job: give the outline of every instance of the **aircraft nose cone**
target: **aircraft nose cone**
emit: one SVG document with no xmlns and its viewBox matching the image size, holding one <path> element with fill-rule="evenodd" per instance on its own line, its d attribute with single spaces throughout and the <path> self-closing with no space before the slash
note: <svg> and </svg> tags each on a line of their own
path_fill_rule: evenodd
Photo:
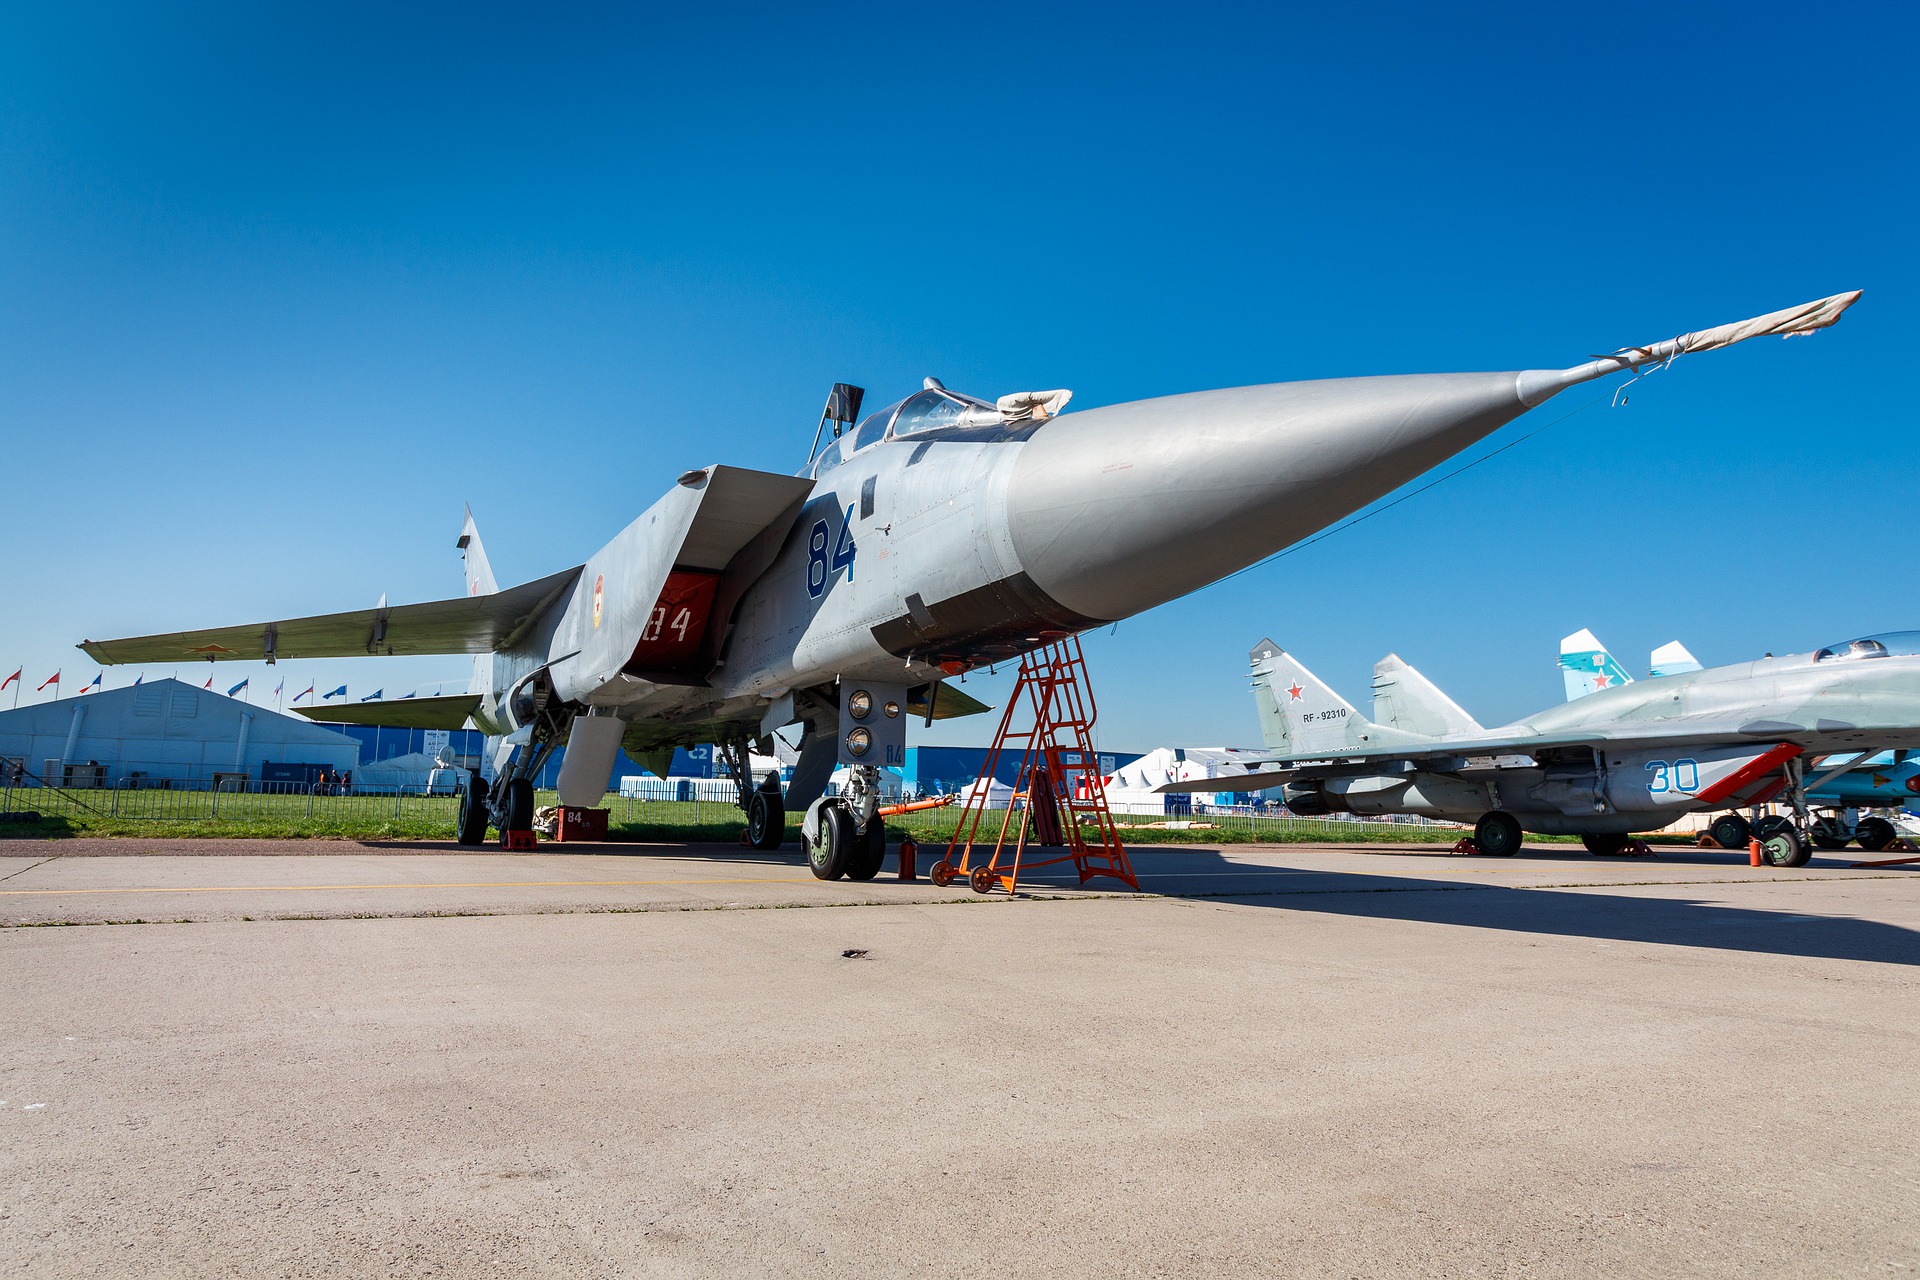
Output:
<svg viewBox="0 0 1920 1280">
<path fill-rule="evenodd" d="M 1117 620 L 1195 590 L 1324 528 L 1443 461 L 1527 410 L 1511 372 L 1356 378 L 1243 387 L 1144 400 L 1064 415 L 1039 429 L 1024 446 L 1008 488 L 1009 530 L 1022 566 L 1038 587 L 1062 605 L 1092 620 Z"/>
</svg>

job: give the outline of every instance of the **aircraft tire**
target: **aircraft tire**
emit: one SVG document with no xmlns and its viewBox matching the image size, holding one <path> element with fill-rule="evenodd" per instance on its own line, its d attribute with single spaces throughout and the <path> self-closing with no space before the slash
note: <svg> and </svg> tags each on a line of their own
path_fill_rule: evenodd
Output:
<svg viewBox="0 0 1920 1280">
<path fill-rule="evenodd" d="M 1816 830 L 1812 836 L 1812 842 L 1815 847 L 1824 851 L 1833 851 L 1846 848 L 1849 841 L 1832 835 L 1823 833 Z"/>
<path fill-rule="evenodd" d="M 476 846 L 484 844 L 488 825 L 487 801 L 484 782 L 478 770 L 469 770 L 467 779 L 461 790 L 457 824 L 457 842 L 463 845 Z"/>
<path fill-rule="evenodd" d="M 1584 846 L 1588 852 L 1597 856 L 1611 856 L 1620 854 L 1628 842 L 1629 836 L 1616 834 L 1584 834 L 1581 838 Z"/>
<path fill-rule="evenodd" d="M 1728 813 L 1715 818 L 1709 827 L 1709 833 L 1715 842 L 1725 849 L 1740 851 L 1745 851 L 1752 837 L 1752 825 L 1745 816 L 1735 813 Z"/>
<path fill-rule="evenodd" d="M 1898 832 L 1888 820 L 1878 817 L 1869 817 L 1861 820 L 1856 827 L 1855 838 L 1862 849 L 1869 852 L 1878 852 L 1886 850 L 1898 836 Z"/>
<path fill-rule="evenodd" d="M 785 831 L 785 813 L 782 798 L 778 792 L 762 789 L 751 793 L 747 812 L 747 834 L 750 845 L 757 850 L 775 850 L 783 843 Z"/>
<path fill-rule="evenodd" d="M 1485 814 L 1476 824 L 1474 837 L 1475 843 L 1481 853 L 1488 856 L 1510 857 L 1520 850 L 1525 836 L 1518 822 L 1512 815 L 1499 811 Z"/>
<path fill-rule="evenodd" d="M 1801 831 L 1787 818 L 1777 815 L 1762 819 L 1755 827 L 1754 835 L 1762 844 L 1762 858 L 1766 865 L 1787 868 L 1804 866 L 1811 858 L 1812 846 Z"/>
<path fill-rule="evenodd" d="M 855 847 L 848 859 L 846 873 L 848 879 L 858 881 L 869 881 L 875 878 L 883 866 L 887 850 L 885 822 L 876 816 L 869 823 L 865 835 L 855 838 Z"/>
<path fill-rule="evenodd" d="M 504 830 L 519 831 L 531 831 L 534 813 L 534 788 L 531 780 L 524 777 L 516 777 L 507 781 Z"/>
<path fill-rule="evenodd" d="M 815 877 L 822 880 L 837 880 L 845 874 L 846 865 L 854 838 L 852 818 L 841 803 L 824 805 L 820 811 L 820 839 L 816 842 L 804 842 L 810 869 Z"/>
</svg>

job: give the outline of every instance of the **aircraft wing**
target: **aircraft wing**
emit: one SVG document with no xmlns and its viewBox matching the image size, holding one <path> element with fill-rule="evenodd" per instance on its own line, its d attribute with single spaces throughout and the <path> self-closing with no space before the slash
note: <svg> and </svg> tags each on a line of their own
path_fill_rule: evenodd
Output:
<svg viewBox="0 0 1920 1280">
<path fill-rule="evenodd" d="M 479 706 L 482 700 L 476 693 L 440 697 L 397 699 L 337 706 L 294 707 L 290 710 L 311 720 L 324 724 L 378 725 L 386 728 L 464 729 L 468 718 Z"/>
<path fill-rule="evenodd" d="M 512 646 L 543 611 L 573 584 L 581 569 L 577 567 L 495 593 L 284 620 L 115 640 L 83 642 L 79 647 L 101 664 L 172 663 L 184 659 L 241 660 L 399 655 L 481 654 Z"/>
<path fill-rule="evenodd" d="M 1626 751 L 1679 745 L 1694 746 L 1793 742 L 1813 753 L 1902 747 L 1910 737 L 1920 746 L 1920 730 L 1895 733 L 1885 730 L 1860 730 L 1849 724 L 1824 720 L 1806 724 L 1774 720 L 1742 720 L 1714 714 L 1622 726 L 1618 731 L 1550 734 L 1493 733 L 1438 739 L 1427 745 L 1380 750 L 1356 749 L 1310 755 L 1272 756 L 1239 762 L 1248 771 L 1243 774 L 1167 783 L 1155 789 L 1159 792 L 1256 791 L 1294 781 L 1365 772 L 1367 767 L 1388 771 L 1404 764 L 1440 772 L 1456 772 L 1468 762 L 1535 754 L 1556 748 L 1585 747 Z"/>
</svg>

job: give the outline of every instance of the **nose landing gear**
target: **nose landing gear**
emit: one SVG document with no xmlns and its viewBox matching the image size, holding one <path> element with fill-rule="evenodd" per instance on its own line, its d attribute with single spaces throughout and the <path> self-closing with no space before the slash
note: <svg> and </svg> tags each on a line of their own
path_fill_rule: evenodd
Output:
<svg viewBox="0 0 1920 1280">
<path fill-rule="evenodd" d="M 1754 825 L 1752 837 L 1760 842 L 1762 858 L 1766 865 L 1777 867 L 1798 867 L 1806 865 L 1813 855 L 1811 842 L 1790 817 L 1782 815 L 1769 815 Z"/>
</svg>

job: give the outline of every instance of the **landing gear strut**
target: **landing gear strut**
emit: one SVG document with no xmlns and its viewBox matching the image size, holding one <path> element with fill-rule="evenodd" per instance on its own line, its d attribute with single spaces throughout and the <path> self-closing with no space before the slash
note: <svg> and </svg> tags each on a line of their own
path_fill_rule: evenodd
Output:
<svg viewBox="0 0 1920 1280">
<path fill-rule="evenodd" d="M 537 681 L 526 689 L 532 724 L 528 743 L 515 747 L 489 789 L 485 789 L 479 771 L 470 769 L 462 794 L 456 835 L 460 844 L 471 845 L 483 844 L 489 824 L 503 833 L 531 833 L 534 808 L 534 780 L 570 731 L 575 711 L 554 699 L 549 688 Z"/>
<path fill-rule="evenodd" d="M 1769 815 L 1755 824 L 1753 835 L 1760 842 L 1762 858 L 1767 865 L 1778 867 L 1803 867 L 1812 857 L 1812 844 L 1791 818 L 1783 815 Z"/>
<path fill-rule="evenodd" d="M 879 817 L 878 767 L 870 765 L 851 765 L 847 790 L 843 796 L 818 800 L 810 814 L 811 822 L 803 825 L 802 841 L 812 873 L 821 880 L 844 878 L 868 882 L 878 874 L 886 854 L 885 822 Z M 806 835 L 810 824 L 815 834 Z"/>
<path fill-rule="evenodd" d="M 732 737 L 715 744 L 722 764 L 735 784 L 739 804 L 748 819 L 743 843 L 760 851 L 780 848 L 785 836 L 785 812 L 778 771 L 770 771 L 756 788 L 751 773 L 750 743 L 743 737 Z"/>
</svg>

